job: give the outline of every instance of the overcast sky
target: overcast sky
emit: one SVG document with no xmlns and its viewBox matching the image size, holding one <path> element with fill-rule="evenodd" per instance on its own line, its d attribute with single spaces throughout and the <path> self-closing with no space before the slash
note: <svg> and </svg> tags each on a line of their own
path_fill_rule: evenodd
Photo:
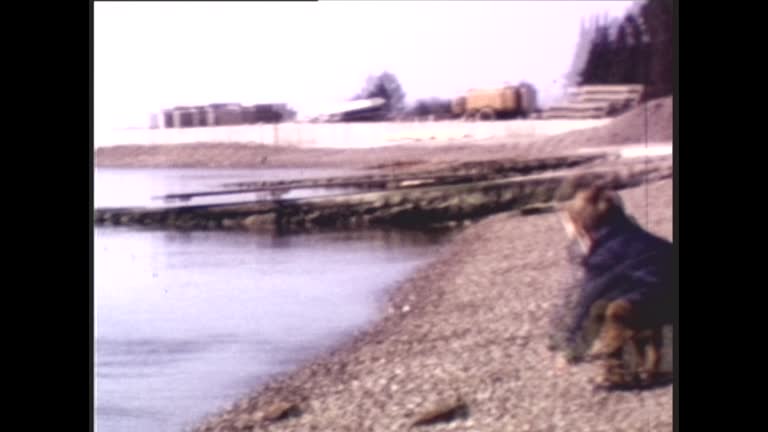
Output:
<svg viewBox="0 0 768 432">
<path fill-rule="evenodd" d="M 98 129 L 148 126 L 149 114 L 171 106 L 230 102 L 251 103 L 286 102 L 302 113 L 312 113 L 349 98 L 362 89 L 366 76 L 388 70 L 398 77 L 409 101 L 424 97 L 456 97 L 471 87 L 489 87 L 526 80 L 538 88 L 541 101 L 548 103 L 562 92 L 563 78 L 571 64 L 581 20 L 598 14 L 619 17 L 632 5 L 633 1 L 326 1 L 314 3 L 286 2 L 95 2 L 94 7 L 94 84 L 95 122 Z"/>
</svg>

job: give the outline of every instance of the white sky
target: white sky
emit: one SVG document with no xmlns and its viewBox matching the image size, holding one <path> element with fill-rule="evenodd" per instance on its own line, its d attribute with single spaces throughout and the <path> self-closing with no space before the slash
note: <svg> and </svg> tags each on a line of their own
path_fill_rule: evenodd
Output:
<svg viewBox="0 0 768 432">
<path fill-rule="evenodd" d="M 363 87 L 366 76 L 388 70 L 398 77 L 409 101 L 424 97 L 456 97 L 471 87 L 488 87 L 525 80 L 537 87 L 541 102 L 548 103 L 562 92 L 563 78 L 571 65 L 581 20 L 596 15 L 622 16 L 632 1 L 531 1 L 325 1 L 316 3 L 266 2 L 100 2 L 94 3 L 94 85 L 95 122 L 97 128 L 147 127 L 150 113 L 177 105 L 235 102 L 245 103 L 286 102 L 301 112 L 311 112 L 351 97 Z"/>
</svg>

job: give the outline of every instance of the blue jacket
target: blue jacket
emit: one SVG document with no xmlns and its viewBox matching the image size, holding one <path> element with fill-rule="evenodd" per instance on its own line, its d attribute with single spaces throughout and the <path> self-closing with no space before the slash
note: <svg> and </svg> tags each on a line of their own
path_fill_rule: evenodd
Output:
<svg viewBox="0 0 768 432">
<path fill-rule="evenodd" d="M 584 341 L 584 331 L 593 305 L 600 301 L 608 302 L 624 298 L 634 307 L 629 326 L 640 329 L 651 328 L 673 323 L 673 252 L 672 243 L 648 232 L 628 218 L 624 216 L 613 221 L 607 226 L 595 233 L 591 250 L 580 262 L 585 274 L 580 286 L 577 301 L 567 318 L 565 339 L 566 349 L 570 351 L 573 359 L 578 359 L 592 341 Z M 593 334 L 587 338 L 594 338 L 597 334 Z"/>
</svg>

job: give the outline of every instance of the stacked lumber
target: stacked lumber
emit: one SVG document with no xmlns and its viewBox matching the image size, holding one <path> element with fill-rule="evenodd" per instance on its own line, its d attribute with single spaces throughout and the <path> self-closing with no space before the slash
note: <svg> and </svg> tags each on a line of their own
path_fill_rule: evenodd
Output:
<svg viewBox="0 0 768 432">
<path fill-rule="evenodd" d="M 643 85 L 587 85 L 585 86 L 572 87 L 566 90 L 566 101 L 561 104 L 557 104 L 542 113 L 542 118 L 557 118 L 582 119 L 601 118 L 620 114 L 636 106 L 642 95 Z"/>
</svg>

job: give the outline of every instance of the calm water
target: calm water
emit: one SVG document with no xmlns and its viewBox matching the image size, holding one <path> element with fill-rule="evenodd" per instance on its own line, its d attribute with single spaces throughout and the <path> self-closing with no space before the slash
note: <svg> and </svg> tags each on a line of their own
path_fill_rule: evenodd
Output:
<svg viewBox="0 0 768 432">
<path fill-rule="evenodd" d="M 222 184 L 233 182 L 284 180 L 355 174 L 350 170 L 310 169 L 276 169 L 254 170 L 200 169 L 139 169 L 117 168 L 101 168 L 96 170 L 94 181 L 94 207 L 147 206 L 163 206 L 165 202 L 152 198 L 162 195 L 176 193 L 208 191 L 223 189 Z M 213 202 L 242 201 L 252 199 L 265 199 L 269 197 L 265 192 L 197 197 L 186 204 L 203 204 Z M 287 199 L 342 192 L 351 190 L 338 188 L 321 190 L 313 189 L 303 189 L 291 191 L 281 197 Z"/>
<path fill-rule="evenodd" d="M 307 359 L 335 345 L 376 318 L 381 311 L 383 296 L 421 265 L 433 258 L 444 239 L 424 234 L 375 231 L 347 233 L 329 233 L 283 237 L 229 232 L 199 232 L 143 231 L 118 228 L 100 228 L 95 231 L 94 260 L 96 323 L 96 423 L 98 432 L 159 431 L 179 431 L 213 411 L 227 406 L 275 374 L 295 368 Z M 244 178 L 211 171 L 163 170 L 157 182 L 152 182 L 153 171 L 123 170 L 123 175 L 97 175 L 95 181 L 102 193 L 125 188 L 125 177 L 155 192 L 167 193 L 180 177 L 195 175 L 201 181 L 238 181 Z M 127 205 L 112 195 L 114 205 Z M 138 202 L 141 194 L 130 198 Z M 287 174 L 271 172 L 271 176 Z"/>
</svg>

